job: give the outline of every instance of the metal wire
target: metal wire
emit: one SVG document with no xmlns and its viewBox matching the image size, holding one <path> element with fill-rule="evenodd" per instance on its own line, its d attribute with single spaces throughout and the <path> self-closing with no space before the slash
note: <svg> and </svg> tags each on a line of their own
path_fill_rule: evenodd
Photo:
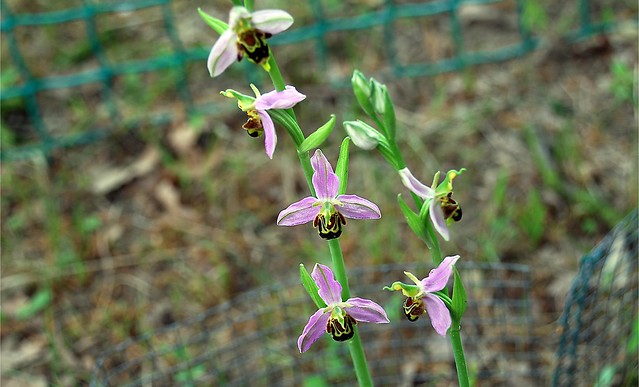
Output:
<svg viewBox="0 0 639 387">
<path fill-rule="evenodd" d="M 182 385 L 226 385 L 230 386 L 267 385 L 298 386 L 313 376 L 333 385 L 352 385 L 356 382 L 346 344 L 334 342 L 327 335 L 316 343 L 310 351 L 300 354 L 296 346 L 297 337 L 315 308 L 296 278 L 288 282 L 250 291 L 193 318 L 114 347 L 99 359 L 92 386 L 103 386 Z M 531 348 L 530 272 L 526 266 L 501 264 L 474 264 L 466 262 L 460 265 L 471 301 L 462 327 L 471 374 L 477 381 L 491 385 L 504 385 L 517 381 L 526 381 L 528 385 L 540 377 L 534 364 L 538 360 Z M 453 355 L 447 339 L 437 335 L 426 317 L 412 323 L 406 320 L 401 312 L 402 295 L 383 291 L 382 287 L 402 278 L 404 269 L 425 276 L 428 268 L 423 264 L 389 265 L 353 270 L 353 296 L 370 298 L 380 302 L 390 314 L 391 325 L 362 324 L 358 325 L 376 385 L 389 385 L 455 382 Z"/>
</svg>

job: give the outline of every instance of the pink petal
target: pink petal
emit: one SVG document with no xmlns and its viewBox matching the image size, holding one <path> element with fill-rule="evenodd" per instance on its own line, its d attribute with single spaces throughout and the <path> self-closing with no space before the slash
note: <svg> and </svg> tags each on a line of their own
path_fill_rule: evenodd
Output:
<svg viewBox="0 0 639 387">
<path fill-rule="evenodd" d="M 408 168 L 405 168 L 401 170 L 400 169 L 399 173 L 402 183 L 406 187 L 412 192 L 424 199 L 434 198 L 434 191 L 429 187 L 423 184 L 413 176 L 411 172 Z"/>
<path fill-rule="evenodd" d="M 262 10 L 251 13 L 253 26 L 259 30 L 275 35 L 289 28 L 293 24 L 294 20 L 290 14 L 281 10 Z"/>
<path fill-rule="evenodd" d="M 431 321 L 432 326 L 438 334 L 445 336 L 451 324 L 451 319 L 450 312 L 442 300 L 436 296 L 431 294 L 425 294 L 423 297 L 426 311 Z"/>
<path fill-rule="evenodd" d="M 275 131 L 274 124 L 271 118 L 266 111 L 258 110 L 258 113 L 260 117 L 264 131 L 265 143 L 265 148 L 267 156 L 272 159 L 275 148 L 277 144 L 277 136 Z"/>
<path fill-rule="evenodd" d="M 357 219 L 378 219 L 382 216 L 380 210 L 376 204 L 368 200 L 355 195 L 340 195 L 336 198 L 344 205 L 337 208 L 346 218 Z"/>
<path fill-rule="evenodd" d="M 453 266 L 457 261 L 460 257 L 458 254 L 454 256 L 448 256 L 442 261 L 438 267 L 431 270 L 428 276 L 421 281 L 421 285 L 425 292 L 435 292 L 444 289 L 449 279 L 453 272 Z"/>
<path fill-rule="evenodd" d="M 359 322 L 376 323 L 388 323 L 389 320 L 383 308 L 379 305 L 371 300 L 359 298 L 351 298 L 345 302 L 353 307 L 347 307 L 345 311 Z"/>
<path fill-rule="evenodd" d="M 283 91 L 272 91 L 264 94 L 258 98 L 255 103 L 256 110 L 285 109 L 290 108 L 299 102 L 305 99 L 305 95 L 300 93 L 292 86 L 287 85 Z"/>
<path fill-rule="evenodd" d="M 328 320 L 330 316 L 330 313 L 324 313 L 323 309 L 320 309 L 311 316 L 302 333 L 298 339 L 298 348 L 301 353 L 306 352 L 311 346 L 315 342 L 324 334 Z"/>
<path fill-rule="evenodd" d="M 333 170 L 330 164 L 322 152 L 318 148 L 311 159 L 312 166 L 315 173 L 313 174 L 312 181 L 318 199 L 333 199 L 337 195 L 339 187 L 339 179 Z"/>
<path fill-rule="evenodd" d="M 436 199 L 432 199 L 430 205 L 429 211 L 430 215 L 430 218 L 435 229 L 443 238 L 444 240 L 448 241 L 450 237 L 448 229 L 446 224 L 446 220 L 444 218 L 443 212 Z"/>
<path fill-rule="evenodd" d="M 319 211 L 319 206 L 313 206 L 317 199 L 313 197 L 307 197 L 288 206 L 286 209 L 282 210 L 278 216 L 277 224 L 281 226 L 294 226 L 310 222 L 316 217 Z"/>
<path fill-rule="evenodd" d="M 212 48 L 207 61 L 207 67 L 211 76 L 214 77 L 219 75 L 237 59 L 238 52 L 236 42 L 236 36 L 230 27 L 221 35 Z"/>
<path fill-rule="evenodd" d="M 321 264 L 316 264 L 311 274 L 311 276 L 316 284 L 319 288 L 318 293 L 328 306 L 329 305 L 339 303 L 342 301 L 341 295 L 342 289 L 341 285 L 334 277 L 334 275 L 330 268 Z"/>
</svg>

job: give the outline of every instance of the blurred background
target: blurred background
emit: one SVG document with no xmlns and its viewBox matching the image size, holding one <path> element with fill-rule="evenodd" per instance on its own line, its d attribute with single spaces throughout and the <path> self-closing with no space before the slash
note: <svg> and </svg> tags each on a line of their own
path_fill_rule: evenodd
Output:
<svg viewBox="0 0 639 387">
<path fill-rule="evenodd" d="M 281 129 L 274 160 L 266 158 L 262 139 L 252 139 L 240 128 L 247 116 L 218 92 L 230 88 L 249 94 L 251 81 L 264 91 L 272 89 L 265 73 L 246 61 L 231 66 L 220 78 L 209 78 L 205 57 L 218 37 L 197 15 L 197 8 L 227 21 L 229 1 L 142 0 L 120 1 L 62 0 L 57 2 L 2 0 L 1 95 L 2 279 L 2 383 L 7 386 L 84 385 L 90 380 L 97 358 L 117 344 L 190 318 L 258 287 L 295 281 L 300 263 L 329 262 L 328 250 L 310 225 L 282 229 L 274 224 L 280 210 L 307 193 L 292 142 Z M 536 336 L 557 340 L 557 322 L 581 258 L 637 205 L 637 2 L 621 0 L 552 1 L 548 0 L 458 1 L 311 0 L 295 2 L 257 0 L 255 8 L 284 8 L 296 18 L 290 30 L 270 40 L 285 80 L 308 97 L 294 109 L 306 135 L 337 114 L 337 122 L 364 118 L 349 88 L 354 68 L 387 84 L 396 106 L 400 142 L 409 168 L 426 183 L 436 171 L 464 167 L 469 170 L 455 180 L 455 198 L 463 208 L 463 220 L 452 227 L 451 242 L 443 244 L 444 255 L 460 254 L 470 264 L 523 264 L 531 285 L 528 309 Z M 348 190 L 378 203 L 384 218 L 374 222 L 350 222 L 341 241 L 348 268 L 368 268 L 376 265 L 431 262 L 426 246 L 410 232 L 396 203 L 397 193 L 408 194 L 380 155 L 352 147 Z M 322 150 L 334 164 L 344 132 L 339 124 Z M 555 348 L 548 346 L 538 367 L 550 369 Z"/>
</svg>

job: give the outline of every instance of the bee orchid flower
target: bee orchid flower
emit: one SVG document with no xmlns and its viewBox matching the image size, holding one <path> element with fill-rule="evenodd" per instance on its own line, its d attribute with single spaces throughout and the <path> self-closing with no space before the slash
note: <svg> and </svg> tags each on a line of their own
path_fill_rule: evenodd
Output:
<svg viewBox="0 0 639 387">
<path fill-rule="evenodd" d="M 318 288 L 319 295 L 327 306 L 316 311 L 310 318 L 298 340 L 298 348 L 301 353 L 305 352 L 325 333 L 330 334 L 335 341 L 346 341 L 354 336 L 354 327 L 358 322 L 377 323 L 388 323 L 389 319 L 381 306 L 371 300 L 359 298 L 351 298 L 342 302 L 342 287 L 339 282 L 335 280 L 334 275 L 330 268 L 324 265 L 316 264 L 311 275 Z"/>
<path fill-rule="evenodd" d="M 327 240 L 337 238 L 342 234 L 342 226 L 346 224 L 345 218 L 358 219 L 377 219 L 381 217 L 381 213 L 377 205 L 368 200 L 355 195 L 337 195 L 340 183 L 330 164 L 319 148 L 310 160 L 314 171 L 312 178 L 312 183 L 316 193 L 316 197 L 311 196 L 304 198 L 281 211 L 278 217 L 277 224 L 283 226 L 295 226 L 313 221 L 313 226 L 318 228 L 319 236 Z"/>
<path fill-rule="evenodd" d="M 252 83 L 251 87 L 255 94 L 255 98 L 244 95 L 231 89 L 221 92 L 224 96 L 237 99 L 239 108 L 248 114 L 248 120 L 243 127 L 251 137 L 258 137 L 263 134 L 265 138 L 265 149 L 268 157 L 272 159 L 277 142 L 277 137 L 272 118 L 268 115 L 268 110 L 275 109 L 287 109 L 292 107 L 307 97 L 300 93 L 292 86 L 287 85 L 283 91 L 272 91 L 262 95 Z"/>
<path fill-rule="evenodd" d="M 452 221 L 460 221 L 462 217 L 462 211 L 459 205 L 452 197 L 453 191 L 452 186 L 452 182 L 455 177 L 465 171 L 465 167 L 459 170 L 452 170 L 448 171 L 444 180 L 438 184 L 440 172 L 435 173 L 432 187 L 428 187 L 415 178 L 408 168 L 404 168 L 398 171 L 403 185 L 415 194 L 425 200 L 424 205 L 428 207 L 430 218 L 435 229 L 447 242 L 450 237 L 447 225 Z"/>
<path fill-rule="evenodd" d="M 251 61 L 262 66 L 267 71 L 271 70 L 268 64 L 270 53 L 266 39 L 287 29 L 293 24 L 293 17 L 285 11 L 279 10 L 266 10 L 250 12 L 245 7 L 237 6 L 232 8 L 230 12 L 228 29 L 221 35 L 212 48 L 208 58 L 207 65 L 209 72 L 212 77 L 218 76 L 236 60 L 240 61 L 244 55 Z"/>
<path fill-rule="evenodd" d="M 414 284 L 405 284 L 401 282 L 395 282 L 389 287 L 384 287 L 385 290 L 394 291 L 401 291 L 407 297 L 403 305 L 404 313 L 408 320 L 412 321 L 416 321 L 422 314 L 427 313 L 431 321 L 432 326 L 439 335 L 445 336 L 451 325 L 451 315 L 449 310 L 444 302 L 439 296 L 433 293 L 443 290 L 453 272 L 453 266 L 460 257 L 460 255 L 446 257 L 438 267 L 431 270 L 428 276 L 420 281 L 416 276 L 408 272 L 403 273 L 412 280 Z"/>
</svg>

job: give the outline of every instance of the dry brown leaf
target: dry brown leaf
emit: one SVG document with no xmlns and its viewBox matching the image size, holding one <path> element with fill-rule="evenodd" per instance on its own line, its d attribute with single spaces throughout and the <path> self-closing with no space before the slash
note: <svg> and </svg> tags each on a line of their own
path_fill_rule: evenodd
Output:
<svg viewBox="0 0 639 387">
<path fill-rule="evenodd" d="M 159 152 L 154 147 L 147 147 L 140 157 L 132 163 L 126 166 L 108 167 L 101 169 L 96 168 L 92 174 L 94 176 L 91 189 L 94 194 L 106 194 L 118 188 L 136 178 L 145 175 L 154 169 L 160 160 Z"/>
<path fill-rule="evenodd" d="M 24 340 L 17 344 L 14 340 L 9 341 L 3 340 L 2 346 L 0 350 L 0 372 L 5 375 L 7 371 L 16 369 L 18 366 L 35 360 L 46 353 L 45 348 L 47 344 L 44 336 L 37 335 L 32 339 Z"/>
<path fill-rule="evenodd" d="M 168 141 L 172 148 L 180 155 L 184 156 L 192 152 L 197 142 L 199 135 L 198 131 L 187 123 L 174 127 L 169 133 L 168 136 Z"/>
<path fill-rule="evenodd" d="M 156 186 L 154 192 L 155 197 L 170 214 L 190 219 L 197 219 L 197 213 L 192 209 L 182 205 L 179 192 L 173 184 L 165 180 L 161 180 Z"/>
</svg>

